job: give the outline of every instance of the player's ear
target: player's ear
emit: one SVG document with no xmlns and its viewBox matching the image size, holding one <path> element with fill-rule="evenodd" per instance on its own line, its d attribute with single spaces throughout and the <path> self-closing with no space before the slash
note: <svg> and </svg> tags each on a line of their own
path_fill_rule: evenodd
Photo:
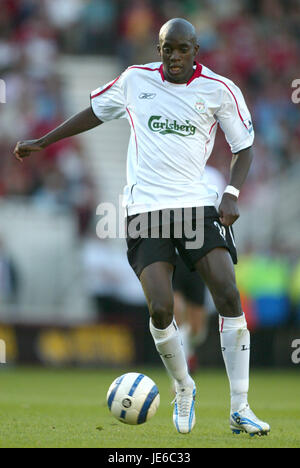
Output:
<svg viewBox="0 0 300 468">
<path fill-rule="evenodd" d="M 159 43 L 157 46 L 158 55 L 159 54 L 161 57 L 161 48 Z"/>
<path fill-rule="evenodd" d="M 200 45 L 196 43 L 194 47 L 195 58 L 197 55 L 198 55 L 200 46 L 198 46 Z"/>
</svg>

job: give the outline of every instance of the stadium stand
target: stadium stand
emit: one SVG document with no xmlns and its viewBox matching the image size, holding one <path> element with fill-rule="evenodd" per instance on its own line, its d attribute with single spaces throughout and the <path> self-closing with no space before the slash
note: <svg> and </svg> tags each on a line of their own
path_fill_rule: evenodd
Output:
<svg viewBox="0 0 300 468">
<path fill-rule="evenodd" d="M 298 192 L 300 169 L 300 107 L 292 101 L 292 82 L 299 75 L 300 30 L 300 6 L 297 0 L 225 1 L 208 0 L 204 1 L 146 0 L 135 1 L 81 0 L 2 0 L 0 20 L 0 77 L 6 82 L 7 104 L 0 104 L 0 216 L 7 221 L 0 224 L 0 232 L 19 270 L 23 288 L 39 276 L 40 288 L 23 290 L 22 303 L 26 303 L 23 319 L 38 317 L 39 299 L 43 298 L 45 308 L 53 310 L 53 318 L 60 297 L 59 307 L 71 318 L 76 298 L 70 298 L 68 314 L 58 272 L 64 262 L 72 264 L 74 252 L 86 239 L 95 223 L 95 210 L 99 202 L 107 201 L 118 204 L 118 198 L 125 181 L 126 144 L 129 132 L 125 122 L 113 122 L 86 135 L 56 144 L 29 160 L 22 167 L 11 157 L 16 140 L 38 137 L 51 129 L 67 117 L 88 105 L 90 91 L 113 78 L 127 65 L 157 60 L 155 49 L 157 33 L 161 24 L 171 16 L 183 16 L 194 23 L 199 34 L 200 51 L 199 60 L 219 73 L 229 77 L 242 88 L 252 113 L 256 131 L 255 160 L 241 196 L 241 218 L 235 227 L 240 253 L 259 251 L 287 260 L 290 272 L 299 261 L 300 242 Z M 50 270 L 37 266 L 24 271 L 24 264 L 33 264 L 30 254 L 22 251 L 20 231 L 25 237 L 25 244 L 35 252 L 35 261 L 43 246 L 43 236 L 49 236 L 57 256 L 44 258 Z M 211 164 L 217 166 L 227 178 L 230 154 L 219 130 Z M 61 263 L 62 237 L 75 247 Z M 83 299 L 81 312 L 77 312 L 79 317 L 90 317 L 91 311 Z M 284 322 L 290 317 L 292 308 L 285 305 Z M 50 271 L 53 285 L 47 289 Z M 37 213 L 41 213 L 45 222 L 38 220 Z M 79 263 L 71 271 L 80 271 Z M 120 253 L 125 254 L 120 242 Z"/>
</svg>

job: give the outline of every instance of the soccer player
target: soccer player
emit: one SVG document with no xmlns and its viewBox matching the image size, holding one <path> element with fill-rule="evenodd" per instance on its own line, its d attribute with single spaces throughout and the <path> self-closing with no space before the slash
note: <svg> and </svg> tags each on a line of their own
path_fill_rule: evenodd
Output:
<svg viewBox="0 0 300 468">
<path fill-rule="evenodd" d="M 252 158 L 250 149 L 254 138 L 250 115 L 241 92 L 231 81 L 216 74 L 195 60 L 199 49 L 194 26 L 182 18 L 175 18 L 164 24 L 160 30 L 158 50 L 162 62 L 129 67 L 119 77 L 91 93 L 91 105 L 40 139 L 18 142 L 14 154 L 21 161 L 34 151 L 38 151 L 59 140 L 86 131 L 112 119 L 126 118 L 131 127 L 127 167 L 127 185 L 124 191 L 127 213 L 127 230 L 128 260 L 140 280 L 148 303 L 150 315 L 150 330 L 163 363 L 175 382 L 176 393 L 173 417 L 175 427 L 179 433 L 190 433 L 195 423 L 195 383 L 189 374 L 179 332 L 173 314 L 172 277 L 176 260 L 175 246 L 190 269 L 200 273 L 211 293 L 220 316 L 221 347 L 230 384 L 231 396 L 230 425 L 232 431 L 265 434 L 270 430 L 269 425 L 257 419 L 250 409 L 247 401 L 250 345 L 249 334 L 236 285 L 234 267 L 236 256 L 231 226 L 239 216 L 237 201 L 240 190 L 249 170 Z M 217 212 L 214 206 L 217 194 L 202 181 L 203 170 L 212 150 L 218 124 L 222 129 L 233 154 L 229 182 Z M 163 209 L 182 209 L 191 208 L 192 216 L 188 221 L 195 225 L 200 208 L 204 213 L 204 244 L 196 248 L 197 238 L 191 249 L 185 233 L 180 237 L 174 235 L 175 218 L 172 218 L 172 233 L 168 238 L 161 234 L 164 223 Z M 160 237 L 137 235 L 132 228 L 137 217 L 150 217 L 154 212 L 160 214 Z"/>
</svg>

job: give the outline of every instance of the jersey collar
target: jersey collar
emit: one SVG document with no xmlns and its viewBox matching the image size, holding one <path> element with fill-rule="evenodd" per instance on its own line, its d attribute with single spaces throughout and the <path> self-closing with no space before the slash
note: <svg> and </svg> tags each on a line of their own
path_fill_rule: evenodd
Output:
<svg viewBox="0 0 300 468">
<path fill-rule="evenodd" d="M 186 84 L 187 87 L 194 79 L 195 79 L 201 76 L 202 70 L 202 66 L 200 63 L 196 62 L 195 63 L 196 67 L 193 74 L 189 80 Z M 159 66 L 159 71 L 163 82 L 166 81 L 163 70 L 163 64 L 161 64 L 160 68 Z"/>
</svg>

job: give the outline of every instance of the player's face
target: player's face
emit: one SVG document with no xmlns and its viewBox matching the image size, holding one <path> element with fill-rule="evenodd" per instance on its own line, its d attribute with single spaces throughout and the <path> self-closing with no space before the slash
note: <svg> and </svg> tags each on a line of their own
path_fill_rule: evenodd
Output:
<svg viewBox="0 0 300 468">
<path fill-rule="evenodd" d="M 162 37 L 158 46 L 158 50 L 162 60 L 164 73 L 166 80 L 175 83 L 185 83 L 189 80 L 193 73 L 193 69 L 194 61 L 199 49 L 199 47 L 193 39 L 178 35 L 166 35 L 163 39 Z"/>
</svg>

